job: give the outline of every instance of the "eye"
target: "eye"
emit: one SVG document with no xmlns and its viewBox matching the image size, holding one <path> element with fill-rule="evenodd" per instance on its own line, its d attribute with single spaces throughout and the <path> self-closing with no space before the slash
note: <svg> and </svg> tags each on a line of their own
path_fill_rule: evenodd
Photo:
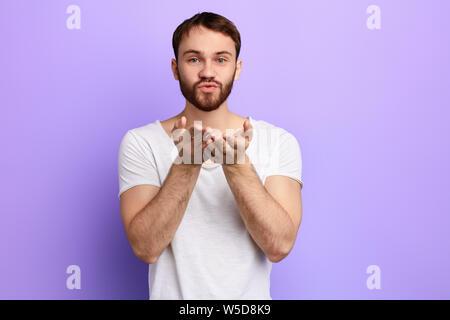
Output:
<svg viewBox="0 0 450 320">
<path fill-rule="evenodd" d="M 191 61 L 195 59 L 199 60 L 196 58 L 192 58 L 188 60 Z"/>
<path fill-rule="evenodd" d="M 219 62 L 224 62 L 226 60 L 224 58 L 220 58 L 217 60 L 223 60 L 221 61 Z"/>
</svg>

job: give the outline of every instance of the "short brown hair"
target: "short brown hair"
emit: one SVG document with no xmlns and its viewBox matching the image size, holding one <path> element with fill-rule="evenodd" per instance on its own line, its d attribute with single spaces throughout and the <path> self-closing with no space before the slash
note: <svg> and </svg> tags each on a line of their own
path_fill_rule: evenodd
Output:
<svg viewBox="0 0 450 320">
<path fill-rule="evenodd" d="M 231 21 L 224 17 L 218 14 L 210 12 L 197 13 L 197 14 L 181 23 L 174 32 L 172 40 L 172 44 L 176 60 L 178 60 L 178 51 L 179 45 L 184 35 L 189 33 L 192 28 L 200 25 L 212 30 L 220 32 L 225 34 L 231 37 L 235 44 L 236 52 L 236 61 L 238 57 L 240 52 L 241 42 L 240 34 L 235 25 Z"/>
</svg>

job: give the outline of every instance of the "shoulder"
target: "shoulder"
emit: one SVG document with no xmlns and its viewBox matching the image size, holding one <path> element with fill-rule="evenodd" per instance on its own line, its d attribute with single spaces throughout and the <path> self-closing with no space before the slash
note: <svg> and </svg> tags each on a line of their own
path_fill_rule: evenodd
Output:
<svg viewBox="0 0 450 320">
<path fill-rule="evenodd" d="M 159 134 L 159 130 L 157 121 L 141 126 L 130 129 L 123 135 L 121 144 L 131 145 L 136 146 L 142 147 L 149 146 L 151 142 L 156 142 L 160 140 L 158 136 Z"/>
<path fill-rule="evenodd" d="M 287 141 L 297 140 L 293 134 L 287 130 L 281 127 L 264 120 L 257 120 L 253 119 L 254 127 L 258 132 L 259 136 L 263 138 L 266 137 L 269 142 L 277 144 L 289 140 Z"/>
</svg>

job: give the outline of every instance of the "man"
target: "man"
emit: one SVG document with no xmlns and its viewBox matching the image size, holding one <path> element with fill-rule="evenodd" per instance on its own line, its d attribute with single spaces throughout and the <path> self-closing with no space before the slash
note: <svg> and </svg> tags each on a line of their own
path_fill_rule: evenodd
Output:
<svg viewBox="0 0 450 320">
<path fill-rule="evenodd" d="M 121 215 L 129 242 L 136 256 L 149 264 L 149 283 L 150 299 L 270 299 L 270 275 L 272 262 L 279 262 L 289 254 L 295 242 L 302 215 L 301 188 L 303 184 L 301 178 L 302 164 L 300 146 L 292 134 L 265 121 L 242 117 L 230 111 L 226 100 L 241 71 L 242 61 L 238 58 L 241 44 L 239 32 L 231 21 L 214 13 L 203 12 L 195 15 L 178 26 L 173 35 L 173 45 L 175 57 L 172 61 L 172 70 L 186 100 L 185 108 L 181 113 L 167 120 L 154 122 L 128 131 L 121 142 L 119 153 L 119 192 Z M 229 153 L 237 150 L 238 145 L 244 148 L 243 152 Z M 232 129 L 234 134 L 227 133 L 227 129 Z M 230 162 L 224 158 L 231 154 Z M 200 133 L 200 139 L 195 138 L 196 133 Z"/>
</svg>

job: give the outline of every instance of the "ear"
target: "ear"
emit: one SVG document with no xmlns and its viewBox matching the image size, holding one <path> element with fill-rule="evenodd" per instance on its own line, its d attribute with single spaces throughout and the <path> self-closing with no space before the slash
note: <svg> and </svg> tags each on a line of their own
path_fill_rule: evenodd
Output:
<svg viewBox="0 0 450 320">
<path fill-rule="evenodd" d="M 172 58 L 171 62 L 171 66 L 172 70 L 175 80 L 179 80 L 177 70 L 178 68 L 176 60 Z"/>
<path fill-rule="evenodd" d="M 238 80 L 242 67 L 242 60 L 240 59 L 238 59 L 236 63 L 236 72 L 234 77 L 234 81 Z"/>
</svg>

